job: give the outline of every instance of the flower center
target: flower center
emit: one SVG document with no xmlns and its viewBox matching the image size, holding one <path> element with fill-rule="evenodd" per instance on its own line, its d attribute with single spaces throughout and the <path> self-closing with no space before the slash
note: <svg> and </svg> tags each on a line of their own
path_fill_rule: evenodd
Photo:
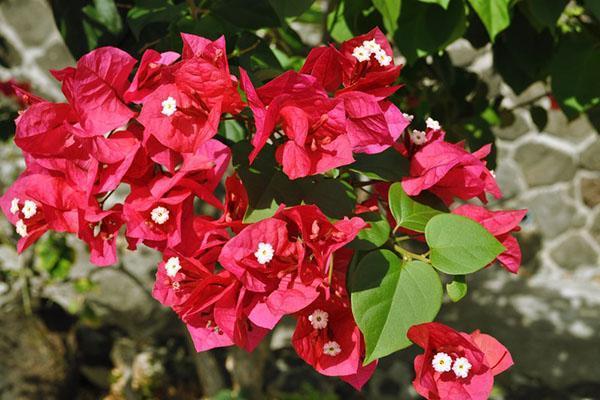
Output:
<svg viewBox="0 0 600 400">
<path fill-rule="evenodd" d="M 443 352 L 439 352 L 432 358 L 432 365 L 435 371 L 440 372 L 438 373 L 449 372 L 451 369 L 452 360 L 449 355 Z"/>
<path fill-rule="evenodd" d="M 458 357 L 454 362 L 452 369 L 456 376 L 462 378 L 467 378 L 470 370 L 472 366 L 468 360 L 464 357 Z"/>
<path fill-rule="evenodd" d="M 360 62 L 369 61 L 372 54 L 375 56 L 375 60 L 382 66 L 389 66 L 392 62 L 392 57 L 387 54 L 376 41 L 375 39 L 363 41 L 362 46 L 358 46 L 354 48 L 352 55 Z"/>
<path fill-rule="evenodd" d="M 37 214 L 37 207 L 36 203 L 30 200 L 26 200 L 21 210 L 23 212 L 25 219 L 29 219 Z"/>
<path fill-rule="evenodd" d="M 440 130 L 441 128 L 441 126 L 439 122 L 429 117 L 429 118 L 426 119 L 426 124 L 427 128 L 434 130 Z"/>
<path fill-rule="evenodd" d="M 339 344 L 335 341 L 329 341 L 323 345 L 323 353 L 332 357 L 337 355 L 341 352 L 341 348 Z"/>
<path fill-rule="evenodd" d="M 328 323 L 328 313 L 322 310 L 318 309 L 316 309 L 309 317 L 308 315 L 308 320 L 309 320 L 314 329 L 323 329 L 327 327 Z"/>
<path fill-rule="evenodd" d="M 17 221 L 15 226 L 16 230 L 17 233 L 22 237 L 26 237 L 28 234 L 27 227 L 23 220 L 21 219 Z"/>
<path fill-rule="evenodd" d="M 13 214 L 17 214 L 20 210 L 19 205 L 19 199 L 17 198 L 13 198 L 11 202 L 10 212 Z"/>
<path fill-rule="evenodd" d="M 168 260 L 165 264 L 165 268 L 167 275 L 168 276 L 172 278 L 176 276 L 177 272 L 182 268 L 180 264 L 180 261 L 178 257 L 172 257 L 168 259 Z"/>
<path fill-rule="evenodd" d="M 259 263 L 264 265 L 265 264 L 271 261 L 274 255 L 274 250 L 271 244 L 267 243 L 260 242 L 258 245 L 258 248 L 254 255 Z"/>
<path fill-rule="evenodd" d="M 412 130 L 410 133 L 410 141 L 416 145 L 421 145 L 425 144 L 427 140 L 425 132 L 418 130 Z"/>
<path fill-rule="evenodd" d="M 371 52 L 366 49 L 362 46 L 357 46 L 359 47 L 354 48 L 352 55 L 360 62 L 369 61 Z"/>
<path fill-rule="evenodd" d="M 168 98 L 163 101 L 162 100 L 161 106 L 162 104 L 162 109 L 161 113 L 167 116 L 171 116 L 175 113 L 177 109 L 177 105 L 176 101 L 173 97 L 169 96 Z"/>
<path fill-rule="evenodd" d="M 169 220 L 169 214 L 170 214 L 169 210 L 164 207 L 160 206 L 155 208 L 151 211 L 151 219 L 157 224 L 161 225 L 165 223 Z"/>
<path fill-rule="evenodd" d="M 390 65 L 392 61 L 392 57 L 388 55 L 387 54 L 384 50 L 380 49 L 380 50 L 374 53 L 375 54 L 375 58 L 381 66 L 388 66 Z"/>
</svg>

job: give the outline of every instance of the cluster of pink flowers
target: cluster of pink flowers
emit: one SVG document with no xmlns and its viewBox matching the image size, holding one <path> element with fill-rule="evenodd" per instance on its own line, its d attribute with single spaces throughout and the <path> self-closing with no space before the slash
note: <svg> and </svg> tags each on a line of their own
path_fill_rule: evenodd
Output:
<svg viewBox="0 0 600 400">
<path fill-rule="evenodd" d="M 337 46 L 313 48 L 300 72 L 288 71 L 256 90 L 245 71 L 240 70 L 240 81 L 230 73 L 223 37 L 215 41 L 183 33 L 183 53 L 146 51 L 139 62 L 117 48 L 100 48 L 82 57 L 75 66 L 52 72 L 61 83 L 67 103 L 52 103 L 26 93 L 28 108 L 18 117 L 15 141 L 25 155 L 27 169 L 0 199 L 0 205 L 21 238 L 17 248 L 21 252 L 49 230 L 73 233 L 89 245 L 92 263 L 103 266 L 117 263 L 117 239 L 122 232 L 131 250 L 142 244 L 163 253 L 163 261 L 158 267 L 153 295 L 161 303 L 172 308 L 186 324 L 198 351 L 233 345 L 252 350 L 286 314 L 298 320 L 292 343 L 300 357 L 322 374 L 340 377 L 359 389 L 372 375 L 377 362 L 364 366 L 365 341 L 353 318 L 345 276 L 354 251 L 346 247 L 367 224 L 358 216 L 331 222 L 316 205 L 281 206 L 274 216 L 252 224 L 242 221 L 250 203 L 242 181 L 234 174 L 225 179 L 225 200 L 213 194 L 230 165 L 231 149 L 215 137 L 224 114 L 236 117 L 246 106 L 238 89 L 243 89 L 255 122 L 250 163 L 267 144 L 276 146 L 276 160 L 290 179 L 319 174 L 354 162 L 355 153 L 377 154 L 392 147 L 410 160 L 410 174 L 402 183 L 409 196 L 428 190 L 448 204 L 477 197 L 485 202 L 487 193 L 500 197 L 500 190 L 483 160 L 490 146 L 471 154 L 460 144 L 446 143 L 440 123 L 428 118 L 426 131 L 406 130 L 412 118 L 386 99 L 396 91 L 400 67 L 393 64 L 391 47 L 378 28 Z M 456 334 L 441 325 L 413 328 L 410 338 L 427 352 L 416 360 L 418 392 L 429 398 L 479 398 L 470 388 L 476 384 L 482 394 L 490 385 L 492 375 L 507 367 L 510 355 L 500 361 L 495 340 L 480 334 Z M 524 212 L 493 212 L 467 204 L 453 211 L 479 221 L 508 247 L 499 261 L 515 273 L 521 257 L 511 231 L 517 229 Z M 221 211 L 217 218 L 197 214 L 195 205 L 200 199 Z M 125 201 L 108 207 L 107 198 L 122 185 L 130 189 Z M 470 393 L 472 397 L 457 397 L 457 385 Z"/>
</svg>

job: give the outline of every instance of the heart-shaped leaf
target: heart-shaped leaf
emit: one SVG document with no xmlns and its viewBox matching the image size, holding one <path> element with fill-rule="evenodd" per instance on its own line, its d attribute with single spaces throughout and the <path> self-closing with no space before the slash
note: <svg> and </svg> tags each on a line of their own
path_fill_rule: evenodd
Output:
<svg viewBox="0 0 600 400">
<path fill-rule="evenodd" d="M 435 268 L 447 274 L 460 275 L 472 273 L 484 267 L 490 263 L 501 253 L 506 250 L 503 245 L 490 233 L 478 223 L 468 218 L 458 215 L 445 213 L 433 217 L 427 224 L 425 230 L 425 237 L 431 251 L 430 259 Z"/>
<path fill-rule="evenodd" d="M 394 218 L 399 226 L 418 232 L 424 232 L 427 222 L 436 215 L 441 214 L 441 212 L 428 206 L 415 201 L 405 193 L 400 183 L 394 183 L 390 188 L 388 197 L 390 209 Z"/>
<path fill-rule="evenodd" d="M 395 254 L 388 250 L 378 250 L 367 254 L 352 270 L 349 280 L 353 315 L 365 339 L 366 346 L 365 365 L 376 359 L 390 354 L 398 350 L 408 347 L 411 343 L 405 335 L 412 325 L 432 321 L 440 309 L 443 292 L 439 276 L 430 265 L 419 261 L 404 262 Z"/>
</svg>

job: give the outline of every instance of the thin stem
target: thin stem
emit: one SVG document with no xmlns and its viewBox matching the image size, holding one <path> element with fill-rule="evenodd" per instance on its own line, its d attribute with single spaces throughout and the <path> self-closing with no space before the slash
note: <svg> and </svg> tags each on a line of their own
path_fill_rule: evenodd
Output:
<svg viewBox="0 0 600 400">
<path fill-rule="evenodd" d="M 407 250 L 402 247 L 398 245 L 394 245 L 394 249 L 406 259 L 409 260 L 418 260 L 426 263 L 430 263 L 430 261 L 424 254 L 422 255 L 416 254 Z"/>
</svg>

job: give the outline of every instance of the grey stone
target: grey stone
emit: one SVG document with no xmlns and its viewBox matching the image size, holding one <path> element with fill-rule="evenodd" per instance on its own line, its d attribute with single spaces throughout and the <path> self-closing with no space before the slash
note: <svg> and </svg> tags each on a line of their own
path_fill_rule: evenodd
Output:
<svg viewBox="0 0 600 400">
<path fill-rule="evenodd" d="M 157 308 L 158 303 L 151 297 L 150 288 L 144 286 L 131 274 L 116 268 L 110 268 L 96 269 L 89 279 L 98 286 L 88 294 L 88 302 L 96 314 L 104 323 L 116 325 L 126 330 L 135 337 L 145 336 L 154 324 L 158 328 L 158 317 L 152 318 L 154 312 Z"/>
<path fill-rule="evenodd" d="M 524 277 L 509 277 L 501 268 L 488 268 L 469 276 L 469 295 L 458 303 L 444 308 L 444 312 L 440 314 L 440 322 L 444 322 L 458 330 L 468 332 L 478 329 L 495 337 L 510 350 L 515 363 L 508 371 L 496 377 L 496 383 L 502 386 L 512 386 L 527 376 L 539 381 L 538 385 L 547 388 L 559 388 L 566 389 L 569 385 L 586 381 L 597 382 L 597 371 L 590 370 L 590 365 L 596 365 L 600 352 L 600 309 L 597 303 L 573 302 L 560 293 L 546 288 L 529 285 Z M 532 395 L 521 398 L 541 399 L 550 397 Z M 588 291 L 594 289 L 583 285 L 580 291 Z"/>
<path fill-rule="evenodd" d="M 473 47 L 470 42 L 465 39 L 461 38 L 449 45 L 446 49 L 450 58 L 452 62 L 455 66 L 466 66 L 472 63 L 480 53 L 475 49 Z"/>
<path fill-rule="evenodd" d="M 599 245 L 600 243 L 600 212 L 598 212 L 593 219 L 592 222 L 590 229 L 590 233 Z"/>
<path fill-rule="evenodd" d="M 122 252 L 120 259 L 127 270 L 146 287 L 151 291 L 154 281 L 156 269 L 162 258 L 159 252 L 144 246 L 139 246 L 136 251 L 126 251 Z"/>
<path fill-rule="evenodd" d="M 551 256 L 556 263 L 562 267 L 569 270 L 573 270 L 580 266 L 595 265 L 598 263 L 598 255 L 589 242 L 584 237 L 579 234 L 574 234 L 568 236 L 558 244 L 551 250 Z"/>
<path fill-rule="evenodd" d="M 581 155 L 581 163 L 584 168 L 592 170 L 600 171 L 600 138 L 597 138 L 592 145 L 587 148 Z"/>
<path fill-rule="evenodd" d="M 570 122 L 561 110 L 550 110 L 548 113 L 548 122 L 544 131 L 554 136 L 560 137 L 573 142 L 580 142 L 594 133 L 594 129 L 587 118 L 584 113 L 578 118 Z"/>
<path fill-rule="evenodd" d="M 568 154 L 540 142 L 528 142 L 519 147 L 516 151 L 515 156 L 515 161 L 520 165 L 526 180 L 530 186 L 534 186 L 547 185 L 562 181 L 568 181 L 574 177 L 576 170 L 576 166 L 572 157 Z"/>
<path fill-rule="evenodd" d="M 36 62 L 44 72 L 50 76 L 52 75 L 47 70 L 54 69 L 60 69 L 74 64 L 74 60 L 68 49 L 63 42 L 57 41 L 50 46 L 36 61 Z"/>
<path fill-rule="evenodd" d="M 529 208 L 528 218 L 535 229 L 545 238 L 550 238 L 555 237 L 577 224 L 578 226 L 582 221 L 582 217 L 574 203 L 568 196 L 568 189 L 550 188 L 524 198 L 522 206 Z"/>
<path fill-rule="evenodd" d="M 513 140 L 523 135 L 529 131 L 529 127 L 527 122 L 521 111 L 516 111 L 511 113 L 512 117 L 511 119 L 508 115 L 505 117 L 505 121 L 509 121 L 510 125 L 503 125 L 491 128 L 496 137 L 507 140 Z"/>
<path fill-rule="evenodd" d="M 56 30 L 52 13 L 47 2 L 42 0 L 5 0 L 0 3 L 0 10 L 6 20 L 18 34 L 19 38 L 25 46 L 32 47 L 36 47 L 45 42 L 48 38 L 48 33 Z"/>
<path fill-rule="evenodd" d="M 505 158 L 499 160 L 496 170 L 496 180 L 502 191 L 504 198 L 511 198 L 517 195 L 526 189 L 526 185 L 522 173 L 517 165 L 510 159 Z"/>
<path fill-rule="evenodd" d="M 583 178 L 580 183 L 580 187 L 582 199 L 585 204 L 589 207 L 594 207 L 600 203 L 600 178 Z"/>
</svg>

